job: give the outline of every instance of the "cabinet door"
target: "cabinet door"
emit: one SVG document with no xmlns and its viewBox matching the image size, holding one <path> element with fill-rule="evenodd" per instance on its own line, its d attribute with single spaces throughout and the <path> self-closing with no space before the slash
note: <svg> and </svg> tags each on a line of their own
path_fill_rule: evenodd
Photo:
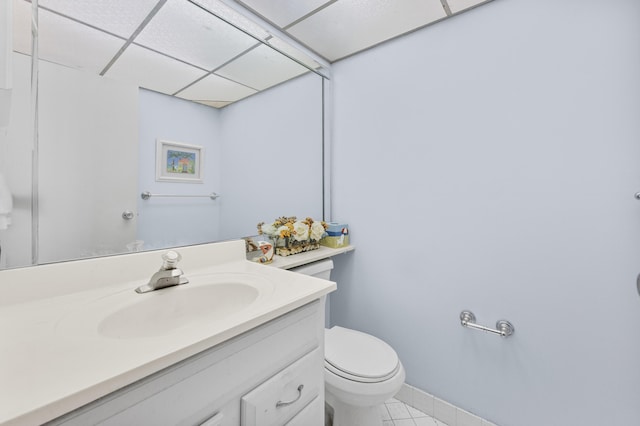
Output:
<svg viewBox="0 0 640 426">
<path fill-rule="evenodd" d="M 316 349 L 278 373 L 243 397 L 241 403 L 241 426 L 273 426 L 282 425 L 289 421 L 313 400 L 324 393 L 323 371 L 323 354 L 320 349 Z"/>
</svg>

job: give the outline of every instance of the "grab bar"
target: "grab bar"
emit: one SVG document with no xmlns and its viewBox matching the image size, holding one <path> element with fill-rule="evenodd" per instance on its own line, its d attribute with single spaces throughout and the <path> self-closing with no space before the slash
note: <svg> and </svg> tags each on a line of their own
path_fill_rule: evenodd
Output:
<svg viewBox="0 0 640 426">
<path fill-rule="evenodd" d="M 147 200 L 152 197 L 176 197 L 197 198 L 201 198 L 205 197 L 214 200 L 220 197 L 220 194 L 213 193 L 206 195 L 197 195 L 175 194 L 153 194 L 149 192 L 145 192 L 141 193 L 142 200 Z"/>
<path fill-rule="evenodd" d="M 497 334 L 503 337 L 508 337 L 512 335 L 515 330 L 513 326 L 509 321 L 505 320 L 500 320 L 496 322 L 496 329 L 492 329 L 475 323 L 476 319 L 475 315 L 471 311 L 465 310 L 460 313 L 460 317 L 461 325 L 465 327 Z"/>
</svg>

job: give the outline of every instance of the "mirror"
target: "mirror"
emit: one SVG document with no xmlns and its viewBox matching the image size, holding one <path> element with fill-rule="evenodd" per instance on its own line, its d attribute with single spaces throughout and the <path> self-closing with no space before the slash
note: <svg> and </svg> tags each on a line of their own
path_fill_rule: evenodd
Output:
<svg viewBox="0 0 640 426">
<path fill-rule="evenodd" d="M 256 223 L 285 215 L 323 217 L 323 69 L 318 63 L 214 0 L 77 1 L 39 0 L 38 61 L 31 61 L 31 2 L 13 0 L 13 87 L 10 124 L 4 133 L 0 130 L 0 171 L 13 195 L 12 225 L 0 232 L 0 267 L 5 268 L 232 239 L 256 233 Z M 185 167 L 167 171 L 173 157 L 182 159 Z M 37 89 L 37 116 L 32 108 L 32 86 Z M 37 69 L 37 83 L 30 80 L 32 65 Z M 95 9 L 104 3 L 108 9 Z"/>
</svg>

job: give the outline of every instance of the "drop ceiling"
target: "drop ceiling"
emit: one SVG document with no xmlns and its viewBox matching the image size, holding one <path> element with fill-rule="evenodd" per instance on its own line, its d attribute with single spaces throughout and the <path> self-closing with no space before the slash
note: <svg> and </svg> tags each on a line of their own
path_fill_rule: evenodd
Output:
<svg viewBox="0 0 640 426">
<path fill-rule="evenodd" d="M 411 31 L 434 23 L 487 2 L 482 0 L 174 0 L 38 0 L 38 51 L 41 59 L 115 79 L 127 81 L 141 87 L 215 107 L 222 107 L 310 71 L 324 74 L 321 63 L 331 63 Z M 13 31 L 14 51 L 29 55 L 31 51 L 31 2 L 27 0 L 12 0 L 14 12 Z M 297 42 L 303 49 L 294 48 Z"/>
</svg>

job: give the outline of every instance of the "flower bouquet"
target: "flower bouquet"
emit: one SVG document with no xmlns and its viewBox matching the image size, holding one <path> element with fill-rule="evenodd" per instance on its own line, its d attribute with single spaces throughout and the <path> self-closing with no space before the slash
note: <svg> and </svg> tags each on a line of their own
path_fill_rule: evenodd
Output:
<svg viewBox="0 0 640 426">
<path fill-rule="evenodd" d="M 257 225 L 259 235 L 265 235 L 271 239 L 275 248 L 275 254 L 282 256 L 288 256 L 320 248 L 319 241 L 323 237 L 328 226 L 324 221 L 316 221 L 308 217 L 303 220 L 297 220 L 296 216 L 290 217 L 283 216 L 268 224 L 262 222 Z"/>
</svg>

